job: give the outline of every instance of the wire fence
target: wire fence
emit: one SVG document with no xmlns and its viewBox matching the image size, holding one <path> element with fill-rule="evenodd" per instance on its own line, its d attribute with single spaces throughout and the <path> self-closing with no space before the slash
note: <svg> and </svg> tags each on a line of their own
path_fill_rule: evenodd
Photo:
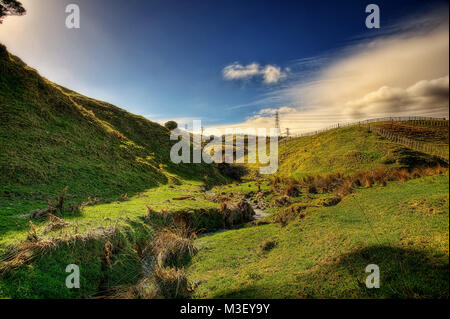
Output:
<svg viewBox="0 0 450 319">
<path fill-rule="evenodd" d="M 397 143 L 405 145 L 412 149 L 436 156 L 447 163 L 449 163 L 449 154 L 448 150 L 436 146 L 429 143 L 424 142 L 407 138 L 373 125 L 369 125 L 372 123 L 389 122 L 409 122 L 411 125 L 420 126 L 449 127 L 449 122 L 447 118 L 426 117 L 412 116 L 405 116 L 403 117 L 389 117 L 377 118 L 360 121 L 335 124 L 322 129 L 310 132 L 289 136 L 283 139 L 284 142 L 295 138 L 312 136 L 335 129 L 352 126 L 362 126 L 366 127 L 370 130 L 374 131 L 388 139 Z"/>
<path fill-rule="evenodd" d="M 304 137 L 311 136 L 334 129 L 339 128 L 358 125 L 366 125 L 371 123 L 380 122 L 411 122 L 412 125 L 420 125 L 443 126 L 448 126 L 448 119 L 446 118 L 427 117 L 411 116 L 406 116 L 402 117 L 387 117 L 370 119 L 359 121 L 340 123 L 334 124 L 325 128 L 318 130 L 305 133 L 301 133 L 296 135 L 289 136 L 288 138 Z"/>
<path fill-rule="evenodd" d="M 393 133 L 381 128 L 375 127 L 371 127 L 370 130 L 374 131 L 390 140 L 400 144 L 402 144 L 414 150 L 429 154 L 435 156 L 439 158 L 448 164 L 449 162 L 449 151 L 431 144 L 420 141 L 407 138 Z"/>
</svg>

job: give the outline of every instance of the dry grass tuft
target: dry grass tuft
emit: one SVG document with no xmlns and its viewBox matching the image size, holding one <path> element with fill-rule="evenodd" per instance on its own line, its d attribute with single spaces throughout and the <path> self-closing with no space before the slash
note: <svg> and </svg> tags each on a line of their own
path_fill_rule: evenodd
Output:
<svg viewBox="0 0 450 319">
<path fill-rule="evenodd" d="M 61 229 L 70 225 L 70 223 L 65 221 L 62 219 L 52 214 L 49 214 L 49 224 L 44 228 L 43 233 L 46 234 L 46 233 L 60 229 Z"/>
<path fill-rule="evenodd" d="M 180 228 L 171 229 L 166 228 L 158 233 L 151 244 L 151 249 L 159 267 L 172 266 L 180 264 L 187 260 L 195 254 L 196 250 L 193 243 L 196 235 L 186 229 Z"/>
<path fill-rule="evenodd" d="M 347 179 L 339 186 L 333 192 L 340 197 L 344 197 L 347 196 L 353 192 L 354 188 L 353 182 L 351 180 Z"/>
<path fill-rule="evenodd" d="M 339 196 L 334 196 L 332 197 L 321 199 L 317 202 L 318 205 L 327 207 L 332 206 L 334 206 L 341 202 L 342 198 Z"/>
<path fill-rule="evenodd" d="M 298 197 L 300 195 L 300 191 L 296 184 L 289 184 L 285 189 L 284 194 L 289 197 Z"/>
<path fill-rule="evenodd" d="M 111 262 L 113 254 L 113 247 L 112 243 L 108 240 L 107 240 L 104 245 L 105 252 L 104 253 L 102 256 L 103 266 L 109 268 L 110 270 L 112 266 Z"/>
<path fill-rule="evenodd" d="M 277 197 L 273 199 L 273 204 L 278 207 L 286 206 L 289 202 L 289 197 L 285 195 L 282 196 L 278 197 Z"/>
<path fill-rule="evenodd" d="M 30 242 L 38 242 L 39 240 L 39 235 L 38 237 L 37 231 L 32 221 L 30 220 L 29 222 L 30 230 L 27 235 L 27 236 L 26 240 Z"/>
<path fill-rule="evenodd" d="M 237 203 L 231 201 L 221 202 L 220 210 L 219 211 L 222 216 L 223 220 L 223 227 L 230 228 L 236 225 L 251 221 L 253 220 L 255 213 L 251 205 L 245 200 L 241 200 Z"/>
<path fill-rule="evenodd" d="M 309 207 L 311 207 L 309 205 L 301 204 L 294 204 L 278 212 L 275 217 L 274 220 L 275 223 L 280 223 L 283 227 L 285 226 L 291 221 L 297 218 L 301 219 L 307 216 L 305 210 Z"/>
<path fill-rule="evenodd" d="M 9 249 L 0 259 L 0 276 L 1 276 L 8 272 L 32 261 L 37 256 L 45 253 L 62 245 L 68 245 L 69 243 L 84 242 L 92 240 L 107 240 L 117 234 L 118 230 L 117 226 L 111 227 L 96 227 L 90 232 L 83 235 L 77 234 L 69 237 L 59 238 L 40 238 L 37 233 L 37 231 L 31 220 L 30 222 L 30 231 L 26 240 L 9 248 Z"/>
<path fill-rule="evenodd" d="M 158 267 L 155 269 L 154 278 L 155 282 L 158 288 L 158 295 L 165 298 L 169 299 L 180 298 L 186 298 L 189 294 L 189 289 L 188 284 L 187 275 L 183 267 L 179 269 L 168 267 Z"/>
</svg>

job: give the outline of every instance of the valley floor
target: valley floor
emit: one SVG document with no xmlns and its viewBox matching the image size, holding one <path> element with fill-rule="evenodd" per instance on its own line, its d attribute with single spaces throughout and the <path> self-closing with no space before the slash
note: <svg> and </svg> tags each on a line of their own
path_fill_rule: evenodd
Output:
<svg viewBox="0 0 450 319">
<path fill-rule="evenodd" d="M 391 182 L 386 186 L 359 190 L 335 206 L 316 208 L 308 212 L 307 216 L 284 227 L 272 223 L 222 232 L 196 240 L 199 251 L 194 257 L 188 269 L 189 278 L 196 286 L 193 298 L 416 298 L 429 297 L 448 298 L 449 286 L 449 176 L 445 174 L 411 180 L 405 183 Z M 365 285 L 366 276 L 365 269 L 368 264 L 377 264 L 380 269 L 381 285 L 380 289 L 367 289 Z"/>
<path fill-rule="evenodd" d="M 180 265 L 186 270 L 192 298 L 448 298 L 449 272 L 449 175 L 445 174 L 418 178 L 404 182 L 388 182 L 385 187 L 360 188 L 333 207 L 309 207 L 305 217 L 291 222 L 284 226 L 273 222 L 270 215 L 255 223 L 248 223 L 237 229 L 227 230 L 201 236 L 194 243 L 198 250 L 191 260 Z M 183 181 L 183 185 L 165 185 L 147 190 L 130 198 L 87 206 L 78 214 L 64 213 L 63 219 L 70 224 L 60 229 L 48 230 L 48 220 L 35 220 L 36 233 L 41 243 L 47 239 L 55 245 L 2 277 L 0 281 L 0 296 L 10 298 L 82 298 L 110 291 L 115 287 L 132 286 L 142 278 L 143 262 L 138 247 L 152 241 L 155 235 L 155 224 L 146 222 L 147 206 L 158 211 L 170 210 L 171 214 L 187 212 L 196 216 L 197 227 L 210 231 L 221 228 L 216 214 L 220 205 L 212 200 L 213 192 L 226 194 L 256 192 L 256 186 L 253 182 L 221 186 L 205 192 L 201 183 Z M 0 243 L 4 249 L 9 245 L 23 240 L 32 232 L 28 224 L 29 216 L 24 214 L 43 200 L 4 200 L 2 204 L 2 227 Z M 82 270 L 82 289 L 70 290 L 65 287 L 65 266 L 70 263 L 78 264 Z M 380 267 L 381 289 L 367 289 L 365 285 L 365 269 L 371 263 Z M 111 257 L 104 257 L 109 244 L 112 248 Z M 181 200 L 172 199 L 186 194 L 193 198 Z M 277 210 L 272 207 L 263 212 L 275 214 Z M 263 185 L 261 191 L 268 191 L 268 185 Z"/>
</svg>

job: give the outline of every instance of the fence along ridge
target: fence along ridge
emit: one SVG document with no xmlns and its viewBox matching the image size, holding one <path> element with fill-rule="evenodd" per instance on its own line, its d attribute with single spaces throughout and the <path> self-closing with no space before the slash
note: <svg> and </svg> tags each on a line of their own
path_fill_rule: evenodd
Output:
<svg viewBox="0 0 450 319">
<path fill-rule="evenodd" d="M 374 131 L 388 139 L 397 143 L 405 145 L 414 150 L 429 154 L 435 156 L 439 158 L 448 164 L 449 162 L 449 154 L 445 150 L 436 148 L 436 147 L 430 144 L 420 141 L 407 138 L 393 133 L 380 128 L 373 127 L 369 129 Z"/>
<path fill-rule="evenodd" d="M 432 122 L 432 126 L 448 126 L 448 119 L 446 118 L 411 116 L 408 117 L 391 117 L 377 118 L 360 121 L 345 123 L 339 123 L 323 129 L 297 135 L 293 137 L 289 137 L 286 139 L 291 139 L 301 137 L 313 136 L 333 129 L 358 125 L 360 126 L 367 125 L 371 123 L 382 122 L 401 122 L 414 121 L 418 122 L 423 121 Z M 449 153 L 430 144 L 416 140 L 410 139 L 376 127 L 372 127 L 368 126 L 369 130 L 375 131 L 377 133 L 392 141 L 405 145 L 414 150 L 430 154 L 439 158 L 448 164 L 449 162 Z"/>
</svg>

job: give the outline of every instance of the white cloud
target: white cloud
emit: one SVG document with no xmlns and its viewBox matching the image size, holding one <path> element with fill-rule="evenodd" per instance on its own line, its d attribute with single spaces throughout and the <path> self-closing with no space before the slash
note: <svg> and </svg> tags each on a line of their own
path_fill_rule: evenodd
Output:
<svg viewBox="0 0 450 319">
<path fill-rule="evenodd" d="M 264 80 L 264 82 L 269 84 L 273 83 L 276 83 L 287 76 L 285 71 L 284 73 L 279 67 L 271 65 L 268 65 L 263 68 L 261 72 L 263 76 Z"/>
<path fill-rule="evenodd" d="M 285 69 L 284 71 L 279 67 L 274 65 L 270 65 L 262 66 L 257 63 L 252 63 L 245 66 L 235 62 L 225 67 L 222 72 L 224 79 L 229 80 L 234 80 L 247 79 L 255 77 L 261 77 L 266 84 L 272 84 L 278 82 L 287 76 L 287 72 L 289 72 L 289 69 Z"/>
<path fill-rule="evenodd" d="M 448 109 L 449 89 L 449 75 L 437 79 L 429 80 L 422 80 L 407 88 L 399 88 L 384 86 L 375 91 L 369 93 L 359 99 L 346 102 L 345 112 L 353 116 L 358 116 L 373 113 L 383 113 L 390 114 L 421 111 L 426 113 L 433 112 L 443 112 Z"/>
<path fill-rule="evenodd" d="M 292 105 L 301 105 L 308 108 L 319 109 L 328 108 L 333 112 L 349 116 L 351 118 L 405 115 L 429 115 L 444 116 L 448 115 L 449 35 L 448 19 L 445 22 L 437 26 L 394 34 L 358 44 L 347 49 L 332 63 L 326 67 L 308 84 L 300 83 L 291 87 L 284 95 L 288 94 Z"/>
<path fill-rule="evenodd" d="M 448 9 L 420 18 L 421 23 L 412 27 L 407 23 L 399 23 L 386 35 L 357 43 L 331 55 L 308 59 L 301 63 L 314 66 L 310 68 L 293 68 L 289 77 L 291 81 L 283 88 L 269 92 L 253 103 L 237 106 L 233 108 L 263 105 L 269 106 L 241 123 L 232 124 L 233 127 L 275 127 L 274 115 L 276 109 L 269 105 L 290 105 L 289 109 L 282 113 L 279 107 L 281 129 L 289 128 L 292 133 L 298 133 L 312 131 L 338 123 L 352 122 L 363 119 L 391 116 L 424 116 L 449 117 L 449 32 Z"/>
</svg>

